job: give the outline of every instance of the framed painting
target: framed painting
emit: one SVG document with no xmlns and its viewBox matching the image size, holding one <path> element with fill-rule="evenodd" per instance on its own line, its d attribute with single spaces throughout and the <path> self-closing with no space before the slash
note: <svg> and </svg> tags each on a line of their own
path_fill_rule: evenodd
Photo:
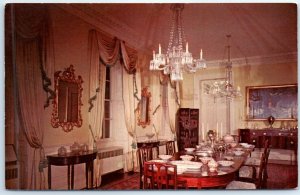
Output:
<svg viewBox="0 0 300 195">
<path fill-rule="evenodd" d="M 266 120 L 269 116 L 273 116 L 277 120 L 297 120 L 298 107 L 297 96 L 297 84 L 290 84 L 288 85 L 281 85 L 246 87 L 246 96 L 247 118 L 249 120 Z"/>
</svg>

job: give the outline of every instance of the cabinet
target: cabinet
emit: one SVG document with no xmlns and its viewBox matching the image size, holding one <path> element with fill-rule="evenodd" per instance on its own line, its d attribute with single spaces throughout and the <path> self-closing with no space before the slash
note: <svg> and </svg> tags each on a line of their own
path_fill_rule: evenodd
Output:
<svg viewBox="0 0 300 195">
<path fill-rule="evenodd" d="M 199 109 L 181 108 L 180 108 L 177 113 L 176 120 L 177 124 L 178 150 L 183 152 L 184 148 L 196 147 L 197 144 L 198 146 L 199 118 Z"/>
<path fill-rule="evenodd" d="M 270 144 L 270 148 L 283 149 L 297 150 L 297 144 L 298 140 L 297 137 L 298 135 L 297 130 L 289 130 L 291 131 L 276 129 L 239 129 L 240 142 L 243 142 L 255 145 L 255 147 L 259 148 L 263 148 L 264 146 L 264 142 L 267 138 L 268 139 Z"/>
</svg>

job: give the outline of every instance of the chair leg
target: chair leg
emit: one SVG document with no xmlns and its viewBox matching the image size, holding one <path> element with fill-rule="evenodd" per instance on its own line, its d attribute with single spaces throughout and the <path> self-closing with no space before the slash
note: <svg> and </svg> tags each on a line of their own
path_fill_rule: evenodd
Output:
<svg viewBox="0 0 300 195">
<path fill-rule="evenodd" d="M 140 189 L 143 189 L 143 184 L 142 177 L 140 177 Z"/>
</svg>

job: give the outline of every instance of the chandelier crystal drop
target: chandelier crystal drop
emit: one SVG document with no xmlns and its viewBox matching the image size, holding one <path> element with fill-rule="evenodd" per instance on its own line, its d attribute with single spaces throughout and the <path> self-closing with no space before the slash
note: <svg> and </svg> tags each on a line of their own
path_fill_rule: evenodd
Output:
<svg viewBox="0 0 300 195">
<path fill-rule="evenodd" d="M 195 73 L 199 69 L 206 68 L 206 62 L 203 58 L 203 53 L 201 48 L 200 53 L 200 59 L 193 59 L 192 54 L 188 51 L 189 46 L 185 39 L 184 29 L 182 23 L 182 12 L 184 8 L 184 4 L 173 4 L 170 9 L 171 9 L 173 13 L 172 18 L 172 23 L 169 42 L 167 52 L 166 54 L 162 54 L 161 46 L 159 43 L 159 48 L 158 53 L 153 52 L 153 58 L 150 62 L 150 70 L 162 70 L 164 74 L 169 75 L 172 81 L 178 81 L 183 80 L 183 71 L 190 73 Z M 185 43 L 185 51 L 182 49 Z"/>
<path fill-rule="evenodd" d="M 239 85 L 236 89 L 233 85 L 232 80 L 232 63 L 230 60 L 230 45 L 229 40 L 230 42 L 231 35 L 227 35 L 228 43 L 228 44 L 225 48 L 227 51 L 228 56 L 228 60 L 224 62 L 221 62 L 220 66 L 225 66 L 225 79 L 221 80 L 215 81 L 211 84 L 206 84 L 204 89 L 206 94 L 213 96 L 215 98 L 220 98 L 225 97 L 229 99 L 237 98 L 242 96 Z"/>
</svg>

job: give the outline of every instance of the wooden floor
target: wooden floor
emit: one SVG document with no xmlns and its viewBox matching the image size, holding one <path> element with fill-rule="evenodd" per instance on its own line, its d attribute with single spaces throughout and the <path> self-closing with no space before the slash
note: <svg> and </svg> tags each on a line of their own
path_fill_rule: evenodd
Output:
<svg viewBox="0 0 300 195">
<path fill-rule="evenodd" d="M 267 189 L 292 189 L 297 188 L 298 182 L 298 170 L 297 165 L 286 163 L 276 164 L 272 162 L 268 164 L 268 173 L 269 177 L 267 183 Z M 120 172 L 114 172 L 116 173 L 109 174 L 102 177 L 102 183 L 98 190 L 139 190 L 139 173 L 129 174 L 124 174 Z"/>
</svg>

